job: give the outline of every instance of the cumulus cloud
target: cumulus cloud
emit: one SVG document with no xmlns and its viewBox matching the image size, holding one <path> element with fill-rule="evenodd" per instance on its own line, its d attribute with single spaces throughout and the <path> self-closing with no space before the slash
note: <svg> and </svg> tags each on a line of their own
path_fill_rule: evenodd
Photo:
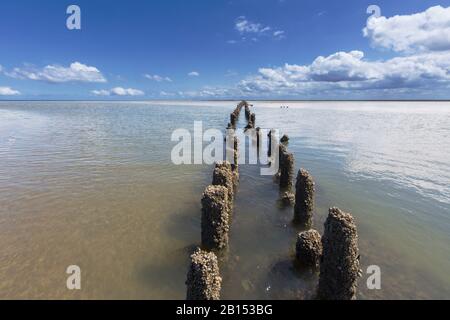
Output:
<svg viewBox="0 0 450 320">
<path fill-rule="evenodd" d="M 140 90 L 131 88 L 126 89 L 121 87 L 117 87 L 112 89 L 111 90 L 112 95 L 121 96 L 139 96 L 144 95 L 144 92 Z"/>
<path fill-rule="evenodd" d="M 200 75 L 199 72 L 195 71 L 191 71 L 193 72 L 188 73 L 188 76 L 194 77 L 198 77 Z"/>
<path fill-rule="evenodd" d="M 86 65 L 79 62 L 74 62 L 67 67 L 56 65 L 49 65 L 42 68 L 38 68 L 31 66 L 26 66 L 22 68 L 14 68 L 11 72 L 7 72 L 6 75 L 15 78 L 50 82 L 52 83 L 75 82 L 88 82 L 103 83 L 107 81 L 99 70 L 95 67 Z"/>
<path fill-rule="evenodd" d="M 382 16 L 369 18 L 366 26 L 363 30 L 364 36 L 370 39 L 373 46 L 377 47 L 405 53 L 424 52 L 441 51 L 450 50 L 450 7 L 444 9 L 441 5 L 428 8 L 426 11 L 410 15 L 397 15 L 389 18 Z"/>
<path fill-rule="evenodd" d="M 320 56 L 308 65 L 293 65 L 287 64 L 277 68 L 260 68 L 258 74 L 241 81 L 238 88 L 247 93 L 270 92 L 276 92 L 284 94 L 290 94 L 301 93 L 307 90 L 334 89 L 376 89 L 413 88 L 446 84 L 450 83 L 450 52 L 437 52 L 397 57 L 383 61 L 370 61 L 364 59 L 364 53 L 360 51 L 352 51 L 350 52 L 340 52 L 324 57 Z"/>
<path fill-rule="evenodd" d="M 159 82 L 163 82 L 164 81 L 168 82 L 172 82 L 171 78 L 167 77 L 165 77 L 158 75 L 145 74 L 144 77 L 151 80 Z"/>
<path fill-rule="evenodd" d="M 129 88 L 116 87 L 109 90 L 95 90 L 91 91 L 91 93 L 97 96 L 141 96 L 145 94 L 143 91 L 137 89 Z"/>
<path fill-rule="evenodd" d="M 251 22 L 244 16 L 241 16 L 236 19 L 235 24 L 235 29 L 239 32 L 243 34 L 244 33 L 254 33 L 258 34 L 259 33 L 263 33 L 271 30 L 271 27 L 262 25 L 263 24 Z"/>
<path fill-rule="evenodd" d="M 0 87 L 0 96 L 7 96 L 20 95 L 21 93 L 19 91 L 15 90 L 10 87 Z"/>
</svg>

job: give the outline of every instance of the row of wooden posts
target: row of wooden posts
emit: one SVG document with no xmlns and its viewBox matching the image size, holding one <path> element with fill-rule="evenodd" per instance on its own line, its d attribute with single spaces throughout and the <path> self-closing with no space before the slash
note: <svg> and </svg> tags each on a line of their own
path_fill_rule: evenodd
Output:
<svg viewBox="0 0 450 320">
<path fill-rule="evenodd" d="M 293 222 L 305 230 L 297 235 L 296 250 L 296 258 L 301 266 L 320 272 L 317 295 L 318 299 L 343 300 L 355 299 L 356 294 L 357 282 L 360 272 L 357 229 L 353 216 L 336 208 L 329 209 L 329 213 L 324 225 L 324 232 L 322 236 L 317 230 L 312 229 L 313 221 L 315 184 L 312 176 L 304 169 L 300 169 L 297 174 L 294 194 L 293 187 L 295 163 L 293 154 L 288 151 L 287 145 L 289 138 L 285 135 L 281 139 L 279 144 L 275 139 L 274 130 L 268 134 L 269 148 L 268 156 L 272 156 L 274 148 L 279 147 L 279 170 L 276 177 L 279 182 L 283 203 L 294 206 L 294 213 Z M 239 180 L 238 151 L 238 141 L 234 136 L 234 160 L 232 164 L 226 161 L 216 164 L 214 169 L 212 183 L 206 188 L 202 198 L 201 236 L 202 248 L 198 248 L 192 255 L 186 283 L 188 300 L 220 300 L 221 280 L 216 253 L 226 248 L 228 244 L 228 238 L 235 194 Z M 241 110 L 245 108 L 245 114 L 248 124 L 246 129 L 255 128 L 255 114 L 250 112 L 250 106 L 246 101 L 242 101 L 231 114 L 228 128 L 235 129 Z M 256 130 L 259 139 L 260 130 Z"/>
</svg>

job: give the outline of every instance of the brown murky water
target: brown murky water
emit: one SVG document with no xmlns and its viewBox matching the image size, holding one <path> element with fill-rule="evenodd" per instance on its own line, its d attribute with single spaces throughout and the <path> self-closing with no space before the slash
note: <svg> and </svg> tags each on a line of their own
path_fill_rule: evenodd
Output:
<svg viewBox="0 0 450 320">
<path fill-rule="evenodd" d="M 170 161 L 170 152 L 175 143 L 170 140 L 171 132 L 179 127 L 193 131 L 193 122 L 202 120 L 205 127 L 223 129 L 235 102 L 169 103 L 0 102 L 0 298 L 75 299 L 184 299 L 185 281 L 190 252 L 200 241 L 200 200 L 202 191 L 211 180 L 212 168 L 206 165 L 174 166 Z M 443 103 L 291 103 L 289 109 L 279 109 L 279 103 L 254 103 L 258 126 L 279 128 L 291 137 L 289 148 L 294 154 L 297 168 L 305 167 L 314 175 L 317 185 L 317 203 L 315 225 L 321 232 L 328 206 L 338 206 L 354 214 L 358 223 L 363 269 L 372 264 L 380 265 L 382 272 L 382 290 L 368 290 L 365 285 L 366 275 L 360 280 L 359 299 L 384 298 L 450 298 L 450 189 L 450 104 Z M 244 165 L 241 169 L 241 181 L 235 205 L 229 250 L 222 259 L 223 298 L 282 299 L 308 298 L 317 283 L 317 276 L 296 270 L 292 262 L 297 229 L 291 224 L 292 210 L 280 210 L 277 205 L 278 189 L 269 176 L 259 176 L 259 167 Z M 66 287 L 68 265 L 79 265 L 82 273 L 82 291 L 69 291 Z"/>
</svg>

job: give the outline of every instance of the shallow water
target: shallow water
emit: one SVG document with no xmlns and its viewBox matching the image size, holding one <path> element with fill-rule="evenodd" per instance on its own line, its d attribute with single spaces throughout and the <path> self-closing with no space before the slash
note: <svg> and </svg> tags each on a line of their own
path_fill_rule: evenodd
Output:
<svg viewBox="0 0 450 320">
<path fill-rule="evenodd" d="M 185 281 L 190 252 L 200 241 L 200 198 L 204 189 L 211 181 L 212 167 L 207 165 L 173 165 L 170 161 L 172 131 L 178 128 L 193 130 L 194 121 L 202 120 L 205 127 L 224 129 L 236 102 L 0 102 L 0 285 L 0 298 L 181 299 L 185 297 Z M 362 299 L 450 298 L 450 104 L 426 102 L 345 102 L 287 103 L 290 109 L 279 109 L 280 102 L 254 102 L 257 125 L 263 128 L 278 128 L 290 136 L 289 150 L 294 153 L 297 168 L 304 167 L 313 174 L 317 185 L 315 226 L 320 232 L 329 206 L 337 206 L 352 213 L 357 220 L 362 266 L 379 265 L 382 271 L 382 290 L 366 289 L 366 273 L 360 280 L 358 297 Z M 243 164 L 230 235 L 230 248 L 221 259 L 223 282 L 222 298 L 285 299 L 310 298 L 317 284 L 317 275 L 299 271 L 292 263 L 297 229 L 291 224 L 292 209 L 281 210 L 277 205 L 278 188 L 270 176 L 259 176 L 259 167 Z M 75 264 L 82 269 L 82 291 L 69 291 L 66 287 L 66 267 Z"/>
</svg>

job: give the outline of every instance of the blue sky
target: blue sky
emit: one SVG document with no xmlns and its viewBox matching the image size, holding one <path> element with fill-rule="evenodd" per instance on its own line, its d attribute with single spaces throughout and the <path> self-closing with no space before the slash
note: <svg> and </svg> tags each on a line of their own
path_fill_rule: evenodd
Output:
<svg viewBox="0 0 450 320">
<path fill-rule="evenodd" d="M 348 1 L 265 0 L 213 1 L 209 0 L 121 1 L 92 0 L 86 1 L 47 1 L 17 0 L 0 3 L 0 99 L 296 99 L 450 99 L 450 1 L 399 0 L 379 1 L 352 0 Z M 66 26 L 66 9 L 71 3 L 81 7 L 81 30 L 68 30 Z M 374 4 L 380 8 L 382 17 L 375 17 L 369 26 L 367 8 Z"/>
</svg>

